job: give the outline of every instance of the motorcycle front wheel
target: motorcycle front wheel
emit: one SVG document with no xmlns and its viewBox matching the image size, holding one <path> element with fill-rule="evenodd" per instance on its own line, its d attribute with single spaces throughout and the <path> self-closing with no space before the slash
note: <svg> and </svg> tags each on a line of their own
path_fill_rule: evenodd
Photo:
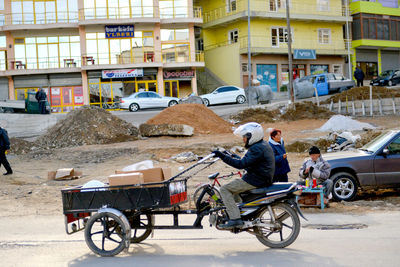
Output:
<svg viewBox="0 0 400 267">
<path fill-rule="evenodd" d="M 263 209 L 259 214 L 258 218 L 260 219 L 262 223 L 274 225 L 275 226 L 268 227 L 256 226 L 254 230 L 257 238 L 260 242 L 266 246 L 273 248 L 283 248 L 288 246 L 294 242 L 297 238 L 300 231 L 300 221 L 297 212 L 289 205 L 285 203 L 280 203 L 271 206 L 275 219 L 275 223 L 272 217 L 268 208 Z"/>
</svg>

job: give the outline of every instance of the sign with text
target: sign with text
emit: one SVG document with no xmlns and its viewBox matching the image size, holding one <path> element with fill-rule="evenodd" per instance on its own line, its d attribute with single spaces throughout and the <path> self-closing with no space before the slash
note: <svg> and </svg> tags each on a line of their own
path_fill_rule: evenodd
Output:
<svg viewBox="0 0 400 267">
<path fill-rule="evenodd" d="M 193 78 L 195 75 L 195 71 L 193 70 L 186 70 L 184 71 L 164 71 L 164 79 L 184 78 Z"/>
<path fill-rule="evenodd" d="M 102 78 L 104 79 L 123 78 L 140 77 L 143 77 L 143 69 L 121 69 L 119 70 L 103 70 L 102 73 Z"/>
<path fill-rule="evenodd" d="M 316 59 L 316 50 L 308 49 L 295 49 L 293 58 L 296 59 Z"/>
<path fill-rule="evenodd" d="M 134 37 L 134 25 L 106 25 L 105 28 L 105 34 L 106 38 L 130 38 Z"/>
</svg>

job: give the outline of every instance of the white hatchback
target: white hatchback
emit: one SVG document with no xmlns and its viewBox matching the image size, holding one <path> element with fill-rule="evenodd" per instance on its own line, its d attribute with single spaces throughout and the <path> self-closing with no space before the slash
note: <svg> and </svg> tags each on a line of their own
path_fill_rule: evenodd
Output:
<svg viewBox="0 0 400 267">
<path fill-rule="evenodd" d="M 140 109 L 153 108 L 164 108 L 172 106 L 178 104 L 179 98 L 173 97 L 168 97 L 162 96 L 154 92 L 147 91 L 145 92 L 138 92 L 131 95 L 127 97 L 121 98 L 120 105 L 120 109 L 127 109 L 132 112 L 136 112 Z"/>
<path fill-rule="evenodd" d="M 234 103 L 242 104 L 242 103 L 246 102 L 246 99 L 244 89 L 236 86 L 221 86 L 214 90 L 212 93 L 201 95 L 199 96 L 202 98 L 203 102 L 206 106 L 217 104 Z"/>
</svg>

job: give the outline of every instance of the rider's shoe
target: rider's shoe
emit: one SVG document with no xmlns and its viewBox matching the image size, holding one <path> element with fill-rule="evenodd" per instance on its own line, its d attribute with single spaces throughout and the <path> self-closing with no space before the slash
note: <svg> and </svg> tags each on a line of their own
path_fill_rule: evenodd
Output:
<svg viewBox="0 0 400 267">
<path fill-rule="evenodd" d="M 226 229 L 239 228 L 243 226 L 244 225 L 244 221 L 243 223 L 242 219 L 236 219 L 232 220 L 229 220 L 226 224 L 222 224 L 218 226 L 222 229 Z"/>
</svg>

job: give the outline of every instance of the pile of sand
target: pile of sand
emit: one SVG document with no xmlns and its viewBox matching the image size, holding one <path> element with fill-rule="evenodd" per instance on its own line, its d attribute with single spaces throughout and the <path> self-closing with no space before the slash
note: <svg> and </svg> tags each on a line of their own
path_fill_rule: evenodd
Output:
<svg viewBox="0 0 400 267">
<path fill-rule="evenodd" d="M 242 111 L 235 115 L 231 116 L 231 119 L 235 120 L 240 121 L 240 123 L 252 122 L 265 123 L 270 123 L 275 121 L 279 114 L 279 110 L 270 111 L 264 108 L 249 108 Z"/>
<path fill-rule="evenodd" d="M 336 113 L 334 113 L 325 108 L 317 106 L 317 105 L 311 102 L 298 102 L 300 103 L 295 103 L 295 106 L 289 107 L 286 111 L 286 112 L 281 115 L 279 119 L 282 120 L 289 121 L 293 121 L 305 119 L 324 119 L 329 118 Z"/>
<path fill-rule="evenodd" d="M 334 94 L 336 95 L 332 96 L 323 102 L 322 103 L 328 104 L 332 101 L 335 103 L 339 101 L 339 99 L 342 101 L 346 101 L 347 97 L 347 101 L 358 100 L 365 100 L 370 99 L 370 90 L 369 86 L 364 86 L 362 87 L 355 87 L 349 90 L 347 90 L 339 94 Z M 385 98 L 400 97 L 400 93 L 399 91 L 395 89 L 391 89 L 384 87 L 378 87 L 374 86 L 372 89 L 372 99 Z"/>
<path fill-rule="evenodd" d="M 373 129 L 377 128 L 368 123 L 358 122 L 360 121 L 355 120 L 350 117 L 341 115 L 334 115 L 322 126 L 318 129 L 316 130 L 321 131 L 339 132 L 342 131 L 358 131 L 366 129 Z"/>
<path fill-rule="evenodd" d="M 45 148 L 57 148 L 96 144 L 104 144 L 128 141 L 137 139 L 139 134 L 138 129 L 131 124 L 111 114 L 110 112 L 100 108 L 92 106 L 82 106 L 84 107 L 72 111 L 62 120 L 58 122 L 52 127 L 44 135 L 39 137 L 37 144 Z"/>
<path fill-rule="evenodd" d="M 201 104 L 180 104 L 168 108 L 164 110 L 154 117 L 147 121 L 147 124 L 183 124 L 188 125 L 194 128 L 194 132 L 198 134 L 209 134 L 232 133 L 232 125 L 228 122 L 224 120 L 217 115 L 213 111 Z"/>
</svg>

